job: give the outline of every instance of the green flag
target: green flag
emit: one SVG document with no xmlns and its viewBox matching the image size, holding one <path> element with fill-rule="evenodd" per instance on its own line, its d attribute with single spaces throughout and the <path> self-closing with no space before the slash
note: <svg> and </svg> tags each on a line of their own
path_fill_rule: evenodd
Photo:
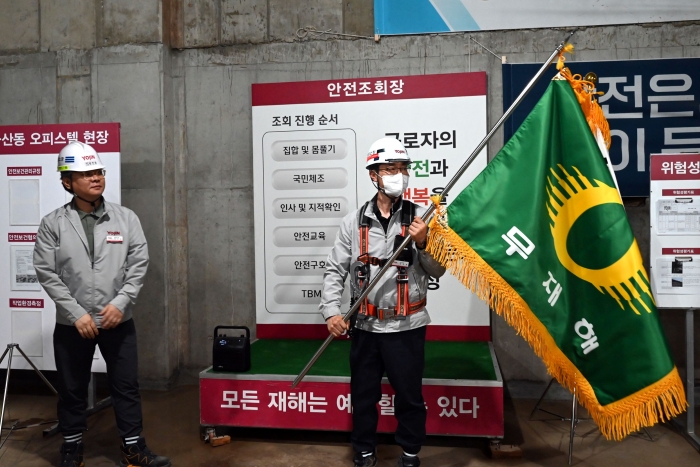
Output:
<svg viewBox="0 0 700 467">
<path fill-rule="evenodd" d="M 431 223 L 428 250 L 468 287 L 488 303 L 526 339 L 546 365 L 551 375 L 576 395 L 608 439 L 620 439 L 639 429 L 680 414 L 687 405 L 681 380 L 670 355 L 638 247 L 613 180 L 581 106 L 590 117 L 592 107 L 599 108 L 564 69 L 565 79 L 552 81 L 543 97 L 507 144 L 477 178 L 444 209 L 440 209 Z"/>
</svg>

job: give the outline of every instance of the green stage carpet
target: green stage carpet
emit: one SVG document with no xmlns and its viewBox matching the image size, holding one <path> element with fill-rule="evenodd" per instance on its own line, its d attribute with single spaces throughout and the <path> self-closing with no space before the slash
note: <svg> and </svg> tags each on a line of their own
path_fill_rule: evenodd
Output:
<svg viewBox="0 0 700 467">
<path fill-rule="evenodd" d="M 495 380 L 496 378 L 488 342 L 453 342 L 427 341 L 426 346 L 426 361 L 424 379 Z M 275 375 L 297 375 L 323 342 L 319 340 L 299 340 L 265 339 L 255 341 L 251 347 L 251 370 L 244 374 Z M 349 360 L 350 340 L 335 340 L 322 355 L 308 374 L 315 376 L 350 376 Z"/>
</svg>

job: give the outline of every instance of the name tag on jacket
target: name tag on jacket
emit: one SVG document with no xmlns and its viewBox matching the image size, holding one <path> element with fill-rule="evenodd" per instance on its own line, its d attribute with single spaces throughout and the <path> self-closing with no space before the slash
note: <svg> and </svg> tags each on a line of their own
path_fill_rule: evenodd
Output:
<svg viewBox="0 0 700 467">
<path fill-rule="evenodd" d="M 106 238 L 106 242 L 109 243 L 123 243 L 123 236 L 119 235 L 108 235 Z"/>
</svg>

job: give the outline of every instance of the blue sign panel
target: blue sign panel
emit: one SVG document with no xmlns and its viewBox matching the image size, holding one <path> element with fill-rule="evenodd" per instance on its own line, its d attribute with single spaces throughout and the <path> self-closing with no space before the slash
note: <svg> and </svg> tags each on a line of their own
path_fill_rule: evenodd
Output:
<svg viewBox="0 0 700 467">
<path fill-rule="evenodd" d="M 676 0 L 664 2 L 644 0 L 616 0 L 612 2 L 602 2 L 598 0 L 502 0 L 494 1 L 474 0 L 374 0 L 375 34 L 383 35 L 402 34 L 437 33 L 441 32 L 546 28 L 615 24 L 632 24 L 656 22 L 700 20 L 700 10 L 696 0 Z"/>
<path fill-rule="evenodd" d="M 631 197 L 649 197 L 649 154 L 662 153 L 700 152 L 700 58 L 681 59 L 630 60 L 618 61 L 566 62 L 572 73 L 584 75 L 589 72 L 595 72 L 599 78 L 597 90 L 604 93 L 598 99 L 611 128 L 612 143 L 610 154 L 622 196 Z M 541 66 L 541 64 L 507 64 L 502 66 L 503 80 L 503 105 L 506 110 Z M 553 64 L 550 70 L 537 84 L 504 125 L 504 140 L 508 141 L 543 94 L 556 70 Z"/>
</svg>

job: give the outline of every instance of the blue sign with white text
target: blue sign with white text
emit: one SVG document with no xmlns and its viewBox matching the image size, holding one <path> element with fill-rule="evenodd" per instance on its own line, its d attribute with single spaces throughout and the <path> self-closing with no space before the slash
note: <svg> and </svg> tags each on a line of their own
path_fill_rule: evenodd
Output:
<svg viewBox="0 0 700 467">
<path fill-rule="evenodd" d="M 622 196 L 629 197 L 649 197 L 649 155 L 653 153 L 664 153 L 700 152 L 700 57 L 677 59 L 629 60 L 614 61 L 566 62 L 572 73 L 583 75 L 593 71 L 599 78 L 596 90 L 604 93 L 597 98 L 610 125 L 612 140 L 610 155 Z M 503 82 L 503 101 L 504 111 L 508 108 L 541 66 L 541 64 L 506 64 L 502 66 Z M 504 125 L 504 141 L 508 141 L 542 96 L 556 70 L 553 64 L 550 71 L 544 75 Z"/>
</svg>

